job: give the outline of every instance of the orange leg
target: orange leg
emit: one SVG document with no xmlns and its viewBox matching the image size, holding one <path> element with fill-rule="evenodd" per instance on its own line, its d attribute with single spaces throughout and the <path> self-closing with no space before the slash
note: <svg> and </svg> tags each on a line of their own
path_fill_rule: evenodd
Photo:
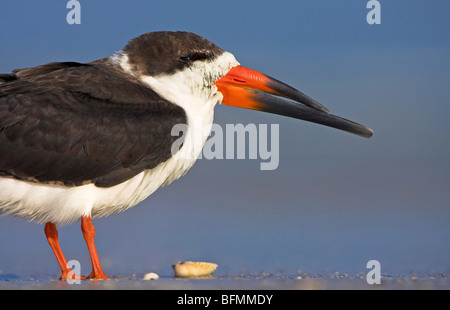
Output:
<svg viewBox="0 0 450 310">
<path fill-rule="evenodd" d="M 68 273 L 72 271 L 71 270 L 68 266 L 65 258 L 60 247 L 58 239 L 58 232 L 54 223 L 48 222 L 47 222 L 44 229 L 45 234 L 48 241 L 55 255 L 61 269 L 62 274 L 60 278 L 60 279 L 64 280 L 68 279 L 67 278 Z M 86 277 L 80 277 L 80 279 L 84 279 Z"/>
<path fill-rule="evenodd" d="M 95 245 L 94 241 L 95 233 L 95 228 L 93 224 L 90 216 L 85 216 L 87 217 L 82 217 L 81 222 L 81 229 L 89 251 L 92 263 L 92 273 L 87 277 L 90 279 L 108 279 L 111 277 L 106 276 L 102 270 L 100 264 Z"/>
</svg>

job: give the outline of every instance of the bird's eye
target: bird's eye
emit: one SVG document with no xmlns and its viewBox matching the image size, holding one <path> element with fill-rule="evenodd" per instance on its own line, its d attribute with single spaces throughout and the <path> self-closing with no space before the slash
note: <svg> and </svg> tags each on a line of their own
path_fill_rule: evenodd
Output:
<svg viewBox="0 0 450 310">
<path fill-rule="evenodd" d="M 198 60 L 202 60 L 210 58 L 210 55 L 207 53 L 199 52 L 195 52 L 187 55 L 181 56 L 180 55 L 180 60 L 184 62 L 192 62 Z"/>
<path fill-rule="evenodd" d="M 180 60 L 184 62 L 190 62 L 193 60 L 188 56 L 180 56 Z"/>
</svg>

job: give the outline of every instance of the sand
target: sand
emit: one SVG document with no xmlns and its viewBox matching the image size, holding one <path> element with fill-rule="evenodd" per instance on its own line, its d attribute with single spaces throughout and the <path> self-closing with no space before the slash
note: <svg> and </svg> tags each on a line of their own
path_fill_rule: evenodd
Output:
<svg viewBox="0 0 450 310">
<path fill-rule="evenodd" d="M 56 275 L 24 276 L 12 274 L 0 274 L 0 290 L 17 289 L 62 290 L 81 289 L 118 290 L 122 289 L 131 290 L 251 290 L 378 290 L 450 290 L 450 279 L 446 273 L 415 274 L 415 273 L 392 275 L 386 274 L 381 277 L 381 284 L 368 284 L 363 274 L 350 274 L 337 272 L 324 274 L 308 274 L 304 273 L 296 274 L 274 274 L 266 272 L 262 272 L 258 274 L 245 274 L 233 275 L 219 274 L 207 278 L 195 279 L 176 278 L 172 275 L 162 275 L 156 280 L 142 280 L 143 274 L 121 275 L 112 276 L 110 280 L 89 280 L 83 281 L 79 284 L 69 284 L 64 281 L 56 280 Z"/>
</svg>

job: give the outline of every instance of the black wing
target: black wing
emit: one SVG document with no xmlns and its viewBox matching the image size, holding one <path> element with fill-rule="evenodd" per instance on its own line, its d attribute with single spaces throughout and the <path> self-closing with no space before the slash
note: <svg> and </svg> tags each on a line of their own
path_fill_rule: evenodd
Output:
<svg viewBox="0 0 450 310">
<path fill-rule="evenodd" d="M 186 123 L 186 116 L 183 109 L 165 100 L 136 80 L 131 80 L 113 66 L 104 61 L 89 64 L 71 63 L 53 63 L 33 68 L 14 70 L 12 74 L 0 74 L 0 175 L 8 175 L 25 180 L 60 183 L 70 186 L 91 183 L 101 187 L 109 187 L 120 183 L 138 174 L 144 170 L 152 168 L 171 157 L 171 145 L 178 138 L 171 135 L 172 126 L 179 123 Z"/>
</svg>

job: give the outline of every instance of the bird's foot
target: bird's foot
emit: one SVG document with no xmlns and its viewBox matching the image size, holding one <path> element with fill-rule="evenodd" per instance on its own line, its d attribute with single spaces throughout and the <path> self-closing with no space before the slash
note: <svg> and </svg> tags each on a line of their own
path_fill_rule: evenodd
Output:
<svg viewBox="0 0 450 310">
<path fill-rule="evenodd" d="M 73 280 L 84 280 L 88 277 L 76 275 L 75 273 L 70 270 L 63 272 L 61 276 L 60 275 L 60 280 L 68 280 L 66 279 Z"/>
<path fill-rule="evenodd" d="M 107 276 L 106 276 L 103 271 L 92 271 L 90 275 L 87 277 L 84 278 L 89 279 L 106 280 L 111 278 Z"/>
<path fill-rule="evenodd" d="M 63 281 L 72 280 L 85 280 L 89 279 L 96 280 L 94 279 L 101 280 L 106 280 L 111 278 L 107 276 L 106 276 L 104 272 L 102 270 L 98 271 L 92 271 L 90 275 L 86 277 L 87 276 L 81 276 L 77 275 L 70 270 L 63 272 L 61 276 L 60 275 L 60 280 L 65 280 Z"/>
</svg>

